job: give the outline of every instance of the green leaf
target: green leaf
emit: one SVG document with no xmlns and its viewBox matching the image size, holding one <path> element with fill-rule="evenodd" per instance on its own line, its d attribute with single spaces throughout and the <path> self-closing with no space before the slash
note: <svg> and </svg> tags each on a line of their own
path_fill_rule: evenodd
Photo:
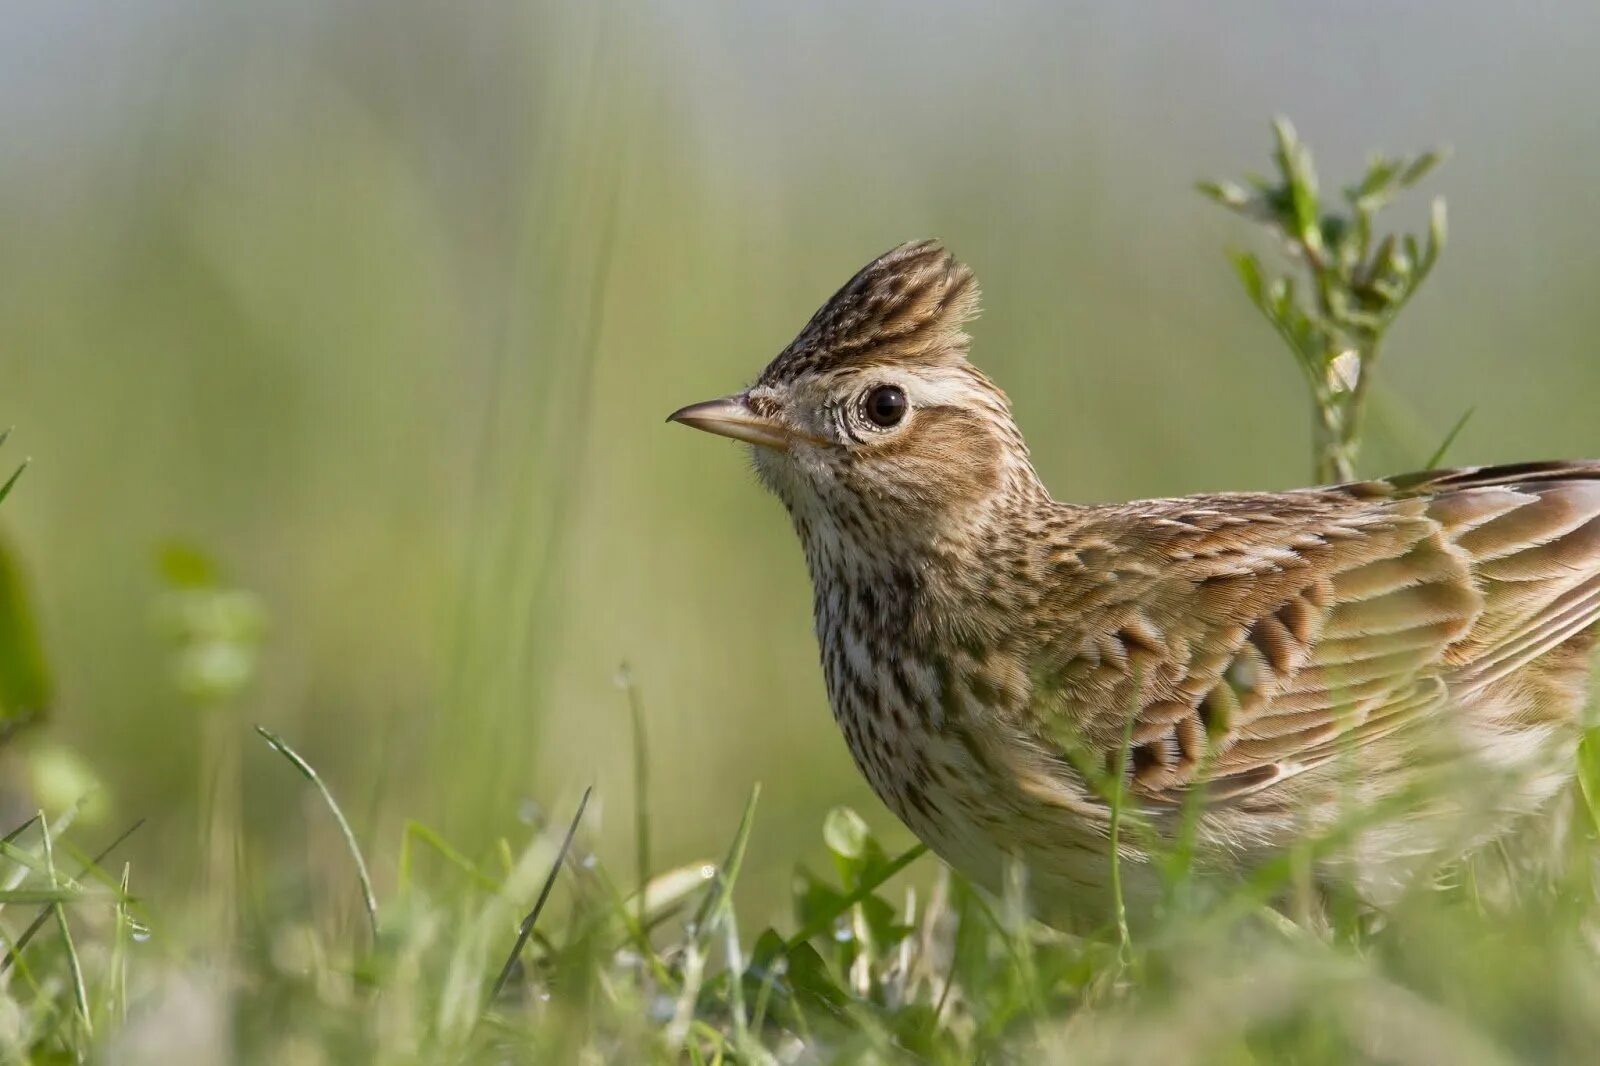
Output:
<svg viewBox="0 0 1600 1066">
<path fill-rule="evenodd" d="M 890 1021 L 891 1029 L 898 1043 L 920 1060 L 937 1062 L 949 1038 L 939 1027 L 933 1007 L 925 1003 L 912 1003 L 894 1013 Z"/>
<path fill-rule="evenodd" d="M 1407 188 L 1417 183 L 1449 155 L 1448 149 L 1435 149 L 1423 153 L 1411 161 L 1399 178 L 1400 187 Z"/>
<path fill-rule="evenodd" d="M 6 541 L 0 538 L 0 740 L 20 727 L 43 716 L 51 702 L 53 686 L 44 658 L 37 627 L 20 564 Z"/>
<path fill-rule="evenodd" d="M 1284 177 L 1292 219 L 1291 232 L 1312 250 L 1321 250 L 1321 236 L 1317 224 L 1319 214 L 1317 177 L 1309 150 L 1300 141 L 1292 124 L 1282 116 L 1274 119 L 1273 126 L 1278 145 L 1276 156 L 1279 167 Z"/>
<path fill-rule="evenodd" d="M 1359 263 L 1366 258 L 1370 249 L 1372 237 L 1370 212 L 1357 211 L 1347 236 L 1343 252 L 1353 263 Z"/>
<path fill-rule="evenodd" d="M 880 955 L 897 945 L 911 931 L 910 927 L 896 921 L 896 909 L 879 895 L 869 895 L 860 902 L 861 913 L 873 951 Z"/>
<path fill-rule="evenodd" d="M 802 928 L 824 930 L 841 914 L 848 908 L 844 895 L 803 866 L 797 866 L 794 874 L 793 897 L 796 920 Z"/>
<path fill-rule="evenodd" d="M 1438 197 L 1432 203 L 1430 213 L 1428 254 L 1427 262 L 1430 267 L 1444 246 L 1447 235 L 1447 212 L 1445 199 Z"/>
<path fill-rule="evenodd" d="M 852 906 L 868 897 L 881 885 L 927 852 L 927 846 L 919 843 L 910 847 L 892 860 L 875 865 L 847 895 L 834 894 L 836 902 L 827 906 L 819 906 L 814 915 L 803 920 L 801 929 L 788 940 L 791 949 L 830 930 L 834 922 Z M 800 874 L 811 877 L 801 868 Z"/>
<path fill-rule="evenodd" d="M 873 873 L 887 863 L 887 855 L 862 818 L 850 808 L 840 807 L 830 811 L 825 820 L 823 830 L 824 840 L 833 856 L 836 870 L 846 890 L 855 888 L 869 879 Z"/>
<path fill-rule="evenodd" d="M 1254 171 L 1246 173 L 1244 180 L 1261 196 L 1265 197 L 1274 192 L 1277 188 L 1273 182 L 1263 175 Z"/>
<path fill-rule="evenodd" d="M 1333 249 L 1341 263 L 1353 262 L 1355 258 L 1352 238 L 1357 229 L 1346 217 L 1334 214 L 1326 214 L 1319 221 L 1320 241 L 1324 247 Z"/>
<path fill-rule="evenodd" d="M 790 991 L 783 980 L 788 968 L 784 939 L 774 928 L 768 927 L 758 936 L 751 949 L 749 961 L 742 975 L 742 983 L 746 999 L 758 1005 L 751 1025 L 752 1029 L 759 1031 L 763 1011 L 785 1020 L 793 1016 Z"/>
<path fill-rule="evenodd" d="M 784 955 L 786 947 L 784 939 L 774 928 L 769 926 L 757 937 L 750 951 L 750 961 L 747 968 L 747 972 L 761 977 L 773 963 Z"/>
<path fill-rule="evenodd" d="M 1370 211 L 1386 202 L 1392 195 L 1395 179 L 1401 168 L 1401 161 L 1378 156 L 1371 160 L 1367 173 L 1355 188 L 1346 191 L 1346 198 L 1353 205 Z"/>
<path fill-rule="evenodd" d="M 864 857 L 871 834 L 865 822 L 858 814 L 848 807 L 836 807 L 827 813 L 823 828 L 824 841 L 835 856 L 849 860 L 858 860 Z"/>
<path fill-rule="evenodd" d="M 1247 207 L 1252 199 L 1250 193 L 1236 183 L 1210 180 L 1197 181 L 1195 187 L 1198 192 L 1225 207 L 1235 210 L 1241 210 Z"/>
<path fill-rule="evenodd" d="M 1296 286 L 1294 278 L 1282 277 L 1274 280 L 1267 289 L 1267 304 L 1275 319 L 1287 324 L 1290 320 L 1290 313 L 1293 309 Z"/>
<path fill-rule="evenodd" d="M 789 984 L 805 1008 L 820 1010 L 838 1019 L 846 1017 L 850 996 L 838 986 L 822 956 L 810 944 L 800 944 L 789 949 L 787 959 L 787 973 Z"/>
<path fill-rule="evenodd" d="M 1391 234 L 1384 237 L 1372 257 L 1369 274 L 1376 277 L 1383 271 L 1395 269 L 1397 250 L 1399 246 L 1395 235 Z"/>
<path fill-rule="evenodd" d="M 1422 268 L 1424 257 L 1415 235 L 1407 234 L 1402 239 L 1402 244 L 1405 250 L 1405 255 L 1412 265 L 1414 271 Z"/>
<path fill-rule="evenodd" d="M 1238 252 L 1230 255 L 1236 273 L 1249 298 L 1259 308 L 1266 309 L 1265 286 L 1259 260 L 1252 252 Z"/>
</svg>

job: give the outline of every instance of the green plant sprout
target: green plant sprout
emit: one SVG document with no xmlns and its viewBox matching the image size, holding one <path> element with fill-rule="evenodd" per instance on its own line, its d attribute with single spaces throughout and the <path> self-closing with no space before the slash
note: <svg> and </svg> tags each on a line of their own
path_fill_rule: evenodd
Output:
<svg viewBox="0 0 1600 1066">
<path fill-rule="evenodd" d="M 1339 207 L 1323 203 L 1312 155 L 1287 118 L 1274 120 L 1276 178 L 1249 175 L 1242 181 L 1201 181 L 1197 187 L 1203 194 L 1236 213 L 1265 225 L 1279 236 L 1295 270 L 1270 278 L 1257 254 L 1243 250 L 1232 254 L 1234 266 L 1247 295 L 1288 346 L 1306 378 L 1313 402 L 1314 475 L 1323 483 L 1354 480 L 1372 374 L 1388 329 L 1436 265 L 1447 235 L 1444 198 L 1434 198 L 1425 235 L 1375 235 L 1374 218 L 1401 193 L 1421 181 L 1446 155 L 1438 149 L 1407 157 L 1372 156 L 1362 180 L 1343 189 Z"/>
</svg>

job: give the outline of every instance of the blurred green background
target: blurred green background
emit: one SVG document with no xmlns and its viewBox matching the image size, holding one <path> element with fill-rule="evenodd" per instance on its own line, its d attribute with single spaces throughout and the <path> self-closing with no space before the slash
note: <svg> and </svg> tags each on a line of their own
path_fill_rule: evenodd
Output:
<svg viewBox="0 0 1600 1066">
<path fill-rule="evenodd" d="M 602 850 L 626 864 L 631 852 L 630 720 L 617 669 L 627 662 L 646 713 L 657 865 L 715 855 L 753 781 L 766 786 L 747 887 L 778 904 L 792 858 L 830 805 L 848 802 L 903 841 L 853 770 L 822 695 L 803 561 L 779 506 L 758 489 L 737 447 L 661 423 L 668 410 L 744 384 L 856 267 L 901 240 L 935 234 L 975 268 L 987 292 L 973 353 L 1011 395 L 1047 483 L 1078 501 L 1303 484 L 1309 465 L 1303 387 L 1288 357 L 1239 292 L 1222 253 L 1254 234 L 1191 192 L 1191 180 L 1267 164 L 1269 114 L 1289 113 L 1316 150 L 1327 185 L 1358 172 L 1365 149 L 1456 148 L 1426 191 L 1448 195 L 1453 227 L 1443 263 L 1390 342 L 1364 467 L 1374 474 L 1421 464 L 1465 408 L 1477 408 L 1450 459 L 1467 462 L 1600 454 L 1593 398 L 1600 387 L 1600 216 L 1597 212 L 1600 7 L 1388 4 L 751 4 L 713 0 L 653 4 L 56 2 L 10 3 L 0 44 L 0 420 L 34 463 L 0 517 L 28 569 L 59 691 L 51 722 L 26 743 L 70 745 L 105 781 L 118 820 L 151 819 L 129 848 L 150 899 L 180 896 L 195 883 L 204 714 L 240 735 L 248 848 L 269 863 L 304 854 L 300 781 L 246 732 L 258 720 L 288 736 L 341 794 L 385 881 L 404 818 L 422 819 L 470 852 L 597 784 Z M 172 648 L 156 621 L 158 546 L 174 538 L 204 547 L 270 618 L 257 680 L 236 705 L 201 712 L 172 683 Z M 1422 195 L 1397 211 L 1399 225 L 1422 219 Z"/>
</svg>

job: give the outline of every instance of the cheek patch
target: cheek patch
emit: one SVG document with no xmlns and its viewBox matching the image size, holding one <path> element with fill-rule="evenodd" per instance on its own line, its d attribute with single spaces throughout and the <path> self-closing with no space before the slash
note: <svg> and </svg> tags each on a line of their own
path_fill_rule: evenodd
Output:
<svg viewBox="0 0 1600 1066">
<path fill-rule="evenodd" d="M 859 471 L 866 476 L 880 478 L 899 491 L 943 503 L 974 501 L 990 494 L 999 487 L 1002 448 L 1000 442 L 980 419 L 954 407 L 917 410 L 910 425 L 902 432 L 861 449 Z"/>
</svg>

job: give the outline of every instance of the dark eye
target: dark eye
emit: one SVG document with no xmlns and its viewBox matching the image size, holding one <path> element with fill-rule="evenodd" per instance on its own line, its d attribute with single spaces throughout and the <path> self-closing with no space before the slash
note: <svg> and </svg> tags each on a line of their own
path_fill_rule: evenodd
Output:
<svg viewBox="0 0 1600 1066">
<path fill-rule="evenodd" d="M 882 385 L 874 388 L 868 392 L 864 400 L 864 411 L 868 419 L 874 424 L 883 428 L 888 428 L 896 425 L 903 420 L 908 404 L 904 392 L 898 387 L 891 385 Z"/>
</svg>

